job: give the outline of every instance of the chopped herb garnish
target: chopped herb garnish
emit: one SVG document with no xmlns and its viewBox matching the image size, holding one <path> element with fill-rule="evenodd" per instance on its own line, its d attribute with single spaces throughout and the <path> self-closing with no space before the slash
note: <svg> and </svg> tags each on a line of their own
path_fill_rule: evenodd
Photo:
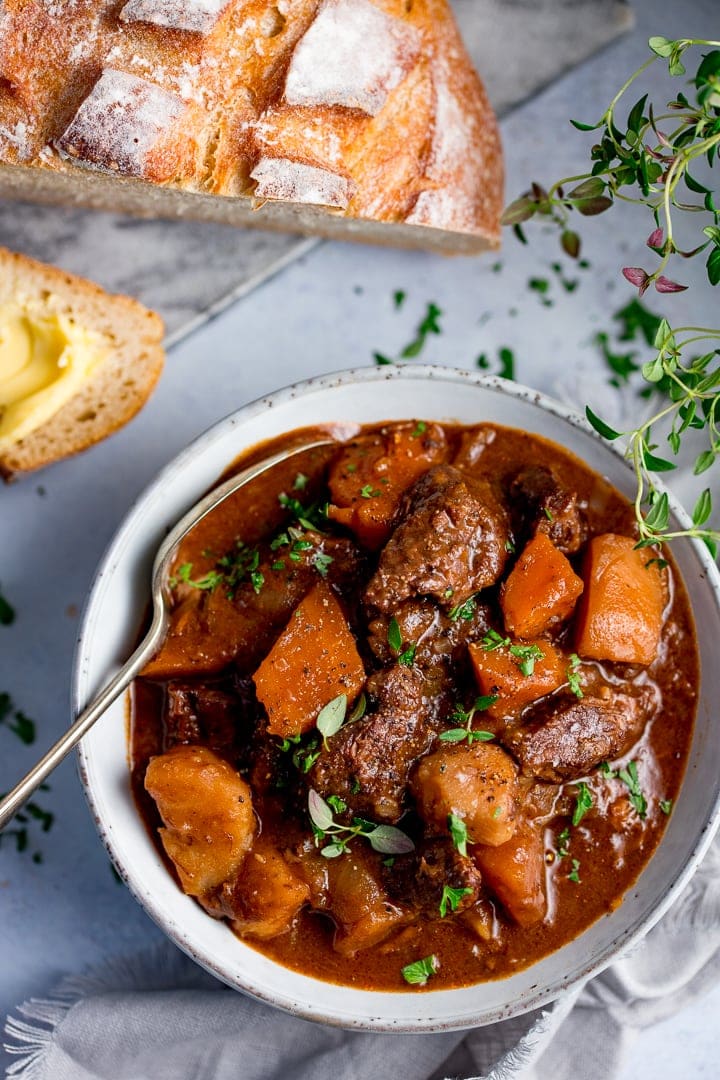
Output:
<svg viewBox="0 0 720 1080">
<path fill-rule="evenodd" d="M 210 591 L 216 588 L 223 580 L 223 574 L 216 571 L 210 571 L 201 578 L 196 580 L 192 579 L 192 563 L 185 563 L 178 567 L 177 573 L 169 579 L 170 586 L 174 588 L 181 583 L 199 590 L 206 590 Z"/>
<path fill-rule="evenodd" d="M 343 693 L 333 699 L 321 709 L 316 721 L 316 727 L 323 737 L 323 742 L 327 745 L 327 739 L 337 733 L 342 726 L 346 716 L 347 706 L 347 695 Z"/>
<path fill-rule="evenodd" d="M 35 740 L 36 731 L 34 722 L 20 710 L 15 708 L 10 695 L 6 693 L 0 693 L 0 724 L 5 723 L 8 729 L 14 734 L 26 745 L 31 745 Z"/>
<path fill-rule="evenodd" d="M 403 666 L 410 667 L 413 665 L 417 646 L 415 643 L 406 644 L 403 642 L 402 635 L 399 624 L 396 618 L 392 617 L 388 625 L 387 638 L 388 643 L 399 664 Z"/>
<path fill-rule="evenodd" d="M 378 352 L 373 352 L 373 358 L 375 362 L 378 366 L 383 366 L 392 364 L 394 362 L 392 360 L 383 354 Z"/>
<path fill-rule="evenodd" d="M 35 832 L 35 824 L 39 825 L 41 832 L 46 833 L 52 828 L 55 818 L 53 813 L 44 809 L 34 800 L 24 805 L 22 810 L 15 815 L 14 821 L 17 827 L 5 830 L 0 836 L 0 847 L 5 843 L 14 843 L 16 852 L 21 853 L 26 852 L 30 853 L 31 841 Z M 31 854 L 32 862 L 40 865 L 43 861 L 42 851 L 35 850 Z M 45 792 L 50 790 L 49 785 L 45 783 L 40 785 L 39 790 Z M 8 792 L 0 792 L 0 800 L 4 799 Z M 0 699 L 7 698 L 7 695 L 0 695 Z M 4 707 L 0 702 L 0 708 Z"/>
<path fill-rule="evenodd" d="M 554 517 L 552 513 L 549 508 L 543 506 L 543 511 L 544 515 L 549 522 L 552 523 L 554 522 Z"/>
<path fill-rule="evenodd" d="M 352 723 L 362 718 L 366 711 L 367 705 L 367 699 L 365 693 L 361 693 L 353 709 L 348 718 L 347 723 Z"/>
<path fill-rule="evenodd" d="M 411 438 L 416 439 L 423 435 L 427 429 L 427 424 L 423 421 L 418 421 L 414 429 L 411 433 Z"/>
<path fill-rule="evenodd" d="M 581 661 L 578 655 L 574 653 L 569 656 L 569 663 L 566 674 L 569 687 L 572 693 L 579 699 L 583 698 L 584 694 L 582 689 L 579 669 L 581 665 Z"/>
<path fill-rule="evenodd" d="M 579 876 L 580 861 L 576 859 L 572 859 L 571 863 L 572 867 L 571 871 L 568 875 L 568 880 L 580 884 L 581 880 Z"/>
<path fill-rule="evenodd" d="M 396 290 L 393 294 L 393 301 L 395 309 L 400 309 L 402 306 L 406 298 L 406 292 L 402 290 Z"/>
<path fill-rule="evenodd" d="M 494 810 L 492 814 L 492 818 L 496 820 L 502 816 L 502 808 L 498 805 Z"/>
<path fill-rule="evenodd" d="M 278 745 L 280 750 L 283 752 L 287 752 L 291 749 L 293 745 L 297 745 L 301 740 L 301 735 L 295 735 L 287 737 L 281 739 Z"/>
<path fill-rule="evenodd" d="M 467 621 L 471 621 L 477 608 L 477 602 L 474 596 L 470 596 L 466 601 L 451 608 L 448 614 L 449 619 L 453 621 L 460 619 Z"/>
<path fill-rule="evenodd" d="M 359 490 L 359 496 L 365 499 L 375 498 L 382 495 L 382 491 L 378 489 L 373 489 L 372 484 L 366 484 Z"/>
<path fill-rule="evenodd" d="M 408 984 L 422 986 L 426 985 L 428 980 L 439 968 L 439 962 L 436 956 L 433 954 L 420 960 L 415 961 L 405 966 L 400 970 L 403 978 Z"/>
<path fill-rule="evenodd" d="M 250 579 L 253 589 L 257 595 L 259 594 L 264 584 L 265 580 L 264 575 L 259 571 L 254 571 L 250 573 Z"/>
<path fill-rule="evenodd" d="M 377 824 L 359 817 L 354 817 L 350 826 L 344 826 L 335 822 L 330 802 L 332 795 L 326 801 L 312 788 L 308 797 L 308 810 L 317 845 L 329 835 L 333 838 L 330 843 L 321 849 L 321 854 L 327 858 L 334 858 L 346 853 L 353 838 L 359 836 L 367 839 L 374 850 L 387 855 L 405 854 L 414 850 L 414 843 L 403 831 L 393 826 Z M 342 799 L 338 801 L 346 808 Z"/>
<path fill-rule="evenodd" d="M 10 626 L 15 620 L 15 611 L 11 604 L 7 601 L 0 591 L 0 625 Z"/>
<path fill-rule="evenodd" d="M 447 821 L 448 827 L 453 844 L 461 856 L 466 857 L 467 855 L 468 832 L 467 827 L 463 820 L 453 813 L 449 813 Z"/>
<path fill-rule="evenodd" d="M 282 560 L 277 560 L 271 564 L 271 569 L 274 571 L 280 571 L 285 569 L 286 563 Z"/>
<path fill-rule="evenodd" d="M 486 633 L 482 639 L 482 646 L 484 650 L 489 652 L 504 647 L 509 646 L 511 639 L 508 637 L 503 638 L 496 631 L 491 629 Z"/>
<path fill-rule="evenodd" d="M 485 695 L 477 698 L 470 710 L 465 710 L 460 704 L 456 705 L 451 717 L 456 722 L 465 726 L 456 727 L 444 732 L 439 735 L 439 740 L 451 743 L 457 743 L 466 739 L 471 744 L 476 741 L 490 741 L 495 737 L 492 732 L 481 730 L 472 730 L 471 725 L 476 712 L 486 710 L 496 703 L 498 699 L 497 695 Z"/>
<path fill-rule="evenodd" d="M 497 375 L 504 378 L 511 380 L 515 379 L 515 359 L 513 351 L 506 347 L 502 347 L 498 351 Z M 479 368 L 483 370 L 489 370 L 491 367 L 491 363 L 486 353 L 481 353 L 476 359 L 476 363 Z M 510 314 L 517 314 L 512 308 Z"/>
<path fill-rule="evenodd" d="M 504 544 L 505 551 L 511 554 L 515 553 L 516 549 L 515 545 L 511 539 L 507 539 Z"/>
<path fill-rule="evenodd" d="M 281 507 L 291 512 L 299 524 L 306 530 L 321 532 L 327 522 L 326 505 L 317 502 L 305 508 L 296 498 L 289 496 L 283 491 L 278 496 L 278 501 Z"/>
<path fill-rule="evenodd" d="M 412 667 L 414 662 L 415 654 L 417 645 L 413 643 L 411 644 L 398 655 L 397 661 L 401 666 Z"/>
<path fill-rule="evenodd" d="M 593 806 L 593 798 L 590 790 L 585 782 L 580 782 L 577 786 L 577 790 L 576 801 L 572 816 L 572 825 L 577 826 L 585 815 Z"/>
<path fill-rule="evenodd" d="M 320 755 L 321 749 L 317 735 L 312 735 L 304 747 L 300 745 L 293 753 L 292 758 L 293 764 L 297 769 L 303 773 L 308 773 L 317 760 Z"/>
<path fill-rule="evenodd" d="M 441 918 L 446 918 L 448 907 L 452 913 L 456 911 L 462 898 L 467 895 L 472 893 L 472 889 L 467 887 L 461 888 L 455 888 L 445 885 L 443 889 L 441 900 L 439 906 L 439 911 Z"/>
<path fill-rule="evenodd" d="M 636 761 L 630 761 L 625 769 L 618 770 L 617 777 L 628 787 L 629 793 L 629 800 L 641 819 L 645 819 L 647 815 L 647 801 L 640 787 Z"/>
<path fill-rule="evenodd" d="M 568 827 L 564 827 L 562 831 L 558 834 L 557 841 L 557 856 L 560 860 L 569 854 L 569 848 L 570 832 Z"/>
<path fill-rule="evenodd" d="M 672 809 L 673 803 L 672 798 L 667 800 L 660 800 L 659 805 L 661 812 L 666 815 L 670 815 Z"/>
<path fill-rule="evenodd" d="M 444 312 L 432 302 L 427 305 L 426 314 L 418 327 L 415 339 L 406 346 L 401 353 L 401 358 L 408 359 L 413 358 L 420 354 L 429 335 L 433 334 L 438 335 L 442 332 L 438 321 Z"/>
<path fill-rule="evenodd" d="M 339 796 L 331 795 L 327 799 L 328 803 L 336 813 L 343 813 L 348 809 L 347 805 Z"/>
<path fill-rule="evenodd" d="M 313 556 L 311 560 L 313 566 L 322 577 L 327 577 L 329 567 L 333 561 L 333 557 L 322 552 L 318 551 Z"/>
<path fill-rule="evenodd" d="M 387 634 L 387 640 L 390 647 L 394 653 L 398 653 L 402 647 L 402 636 L 398 621 L 395 617 L 392 617 L 389 624 Z"/>
<path fill-rule="evenodd" d="M 519 668 L 522 674 L 527 677 L 531 676 L 534 672 L 535 664 L 537 660 L 543 659 L 545 655 L 538 645 L 511 645 L 509 651 L 516 659 Z"/>
<path fill-rule="evenodd" d="M 300 472 L 296 476 L 293 485 L 293 489 L 300 491 L 305 489 L 308 483 L 309 479 L 306 475 Z"/>
</svg>

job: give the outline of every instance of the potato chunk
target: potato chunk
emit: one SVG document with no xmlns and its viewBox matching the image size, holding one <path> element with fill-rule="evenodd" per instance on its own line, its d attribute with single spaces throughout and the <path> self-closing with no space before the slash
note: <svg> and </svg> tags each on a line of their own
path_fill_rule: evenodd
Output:
<svg viewBox="0 0 720 1080">
<path fill-rule="evenodd" d="M 582 658 L 648 665 L 655 659 L 659 645 L 666 599 L 666 572 L 659 567 L 649 549 L 636 549 L 632 538 L 614 534 L 595 536 L 589 543 L 583 566 L 585 589 L 578 611 L 576 649 Z"/>
<path fill-rule="evenodd" d="M 321 709 L 340 694 L 346 694 L 349 704 L 356 698 L 365 681 L 365 672 L 355 641 L 344 614 L 330 587 L 320 581 L 305 597 L 293 613 L 286 627 L 253 677 L 259 701 L 264 705 L 268 715 L 268 732 L 279 737 L 292 737 L 312 729 Z"/>
<path fill-rule="evenodd" d="M 150 760 L 145 777 L 145 787 L 156 803 L 165 826 L 158 831 L 165 850 L 174 864 L 184 893 L 200 898 L 233 875 L 246 855 L 252 843 L 256 827 L 250 788 L 234 769 L 210 750 L 202 746 L 182 745 Z"/>
<path fill-rule="evenodd" d="M 348 853 L 332 861 L 328 871 L 328 908 L 337 925 L 333 948 L 342 955 L 351 956 L 386 939 L 408 917 L 403 910 L 390 901 L 380 879 L 378 860 L 364 850 L 356 842 Z"/>
<path fill-rule="evenodd" d="M 255 844 L 239 870 L 229 906 L 233 929 L 239 936 L 270 939 L 290 930 L 297 913 L 310 896 L 310 889 L 293 871 L 281 853 L 271 844 L 261 838 Z"/>
<path fill-rule="evenodd" d="M 413 779 L 412 788 L 420 814 L 428 824 L 443 831 L 448 831 L 448 817 L 452 812 L 466 824 L 470 844 L 502 845 L 513 836 L 516 825 L 516 816 L 520 795 L 517 766 L 509 755 L 497 745 L 479 742 L 469 746 L 464 743 L 445 746 L 422 759 Z"/>
<path fill-rule="evenodd" d="M 516 922 L 523 927 L 531 926 L 544 918 L 546 910 L 543 828 L 533 823 L 524 821 L 520 823 L 513 837 L 502 845 L 491 847 L 477 846 L 472 850 L 473 857 L 483 876 L 484 881 L 493 891 Z"/>
</svg>

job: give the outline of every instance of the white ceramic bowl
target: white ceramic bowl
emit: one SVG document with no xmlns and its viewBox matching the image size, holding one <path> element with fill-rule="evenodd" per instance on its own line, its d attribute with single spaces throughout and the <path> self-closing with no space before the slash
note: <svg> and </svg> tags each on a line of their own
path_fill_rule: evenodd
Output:
<svg viewBox="0 0 720 1080">
<path fill-rule="evenodd" d="M 462 989 L 433 992 L 371 992 L 325 983 L 284 968 L 249 947 L 180 892 L 160 858 L 133 803 L 129 782 L 124 701 L 117 701 L 83 741 L 79 754 L 82 780 L 102 838 L 131 891 L 160 926 L 191 957 L 228 984 L 299 1016 L 347 1027 L 388 1031 L 432 1031 L 486 1024 L 536 1008 L 607 965 L 655 924 L 686 884 L 708 846 L 720 816 L 720 715 L 720 665 L 717 661 L 717 643 L 720 639 L 720 578 L 703 544 L 684 540 L 673 547 L 700 630 L 702 681 L 700 704 L 685 782 L 660 846 L 619 909 L 555 953 L 511 977 Z M 342 420 L 366 422 L 417 417 L 473 423 L 491 421 L 550 437 L 580 457 L 628 496 L 633 493 L 634 476 L 622 458 L 567 409 L 533 391 L 499 379 L 454 369 L 408 366 L 351 371 L 298 384 L 242 408 L 210 429 L 168 465 L 132 508 L 103 559 L 87 604 L 75 659 L 74 706 L 76 710 L 95 694 L 131 652 L 146 607 L 152 557 L 166 530 L 209 487 L 238 454 L 262 440 L 305 425 Z M 671 498 L 674 519 L 685 526 L 688 518 Z"/>
</svg>

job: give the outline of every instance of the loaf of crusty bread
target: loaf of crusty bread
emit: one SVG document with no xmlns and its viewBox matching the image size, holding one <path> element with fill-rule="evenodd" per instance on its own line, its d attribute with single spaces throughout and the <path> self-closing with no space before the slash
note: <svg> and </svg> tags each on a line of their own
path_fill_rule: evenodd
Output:
<svg viewBox="0 0 720 1080">
<path fill-rule="evenodd" d="M 7 480 L 83 450 L 109 435 L 130 420 L 147 400 L 161 373 L 164 361 L 162 344 L 163 324 L 159 316 L 129 297 L 109 294 L 91 282 L 21 255 L 0 248 L 0 343 L 3 335 L 2 312 L 10 306 L 22 303 L 32 315 L 43 319 L 59 317 L 89 332 L 98 347 L 102 359 L 77 392 L 43 423 L 18 441 L 0 449 L 0 476 Z"/>
<path fill-rule="evenodd" d="M 457 253 L 498 246 L 502 200 L 502 157 L 495 118 L 462 43 L 447 0 L 52 0 L 0 0 L 0 194 L 34 200 L 117 209 L 147 216 L 181 216 Z"/>
</svg>

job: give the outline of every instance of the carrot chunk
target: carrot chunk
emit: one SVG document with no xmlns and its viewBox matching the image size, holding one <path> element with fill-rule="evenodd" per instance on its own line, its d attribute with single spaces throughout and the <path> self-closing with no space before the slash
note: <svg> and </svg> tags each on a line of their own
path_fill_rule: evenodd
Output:
<svg viewBox="0 0 720 1080">
<path fill-rule="evenodd" d="M 390 535 L 393 517 L 401 496 L 416 480 L 433 466 L 447 459 L 448 450 L 444 432 L 439 425 L 419 421 L 393 427 L 391 432 L 373 434 L 356 439 L 339 454 L 330 472 L 329 481 L 331 501 L 328 511 L 329 518 L 351 529 L 363 545 L 375 549 L 380 548 Z"/>
<path fill-rule="evenodd" d="M 500 602 L 507 631 L 520 639 L 537 638 L 570 616 L 583 589 L 583 581 L 574 572 L 568 559 L 552 542 L 545 533 L 538 533 L 525 547 L 502 588 Z"/>
<path fill-rule="evenodd" d="M 270 734 L 287 738 L 306 732 L 314 726 L 320 709 L 342 693 L 352 702 L 365 682 L 365 673 L 354 638 L 339 604 L 326 582 L 319 582 L 305 597 L 294 611 L 286 627 L 253 677 L 259 701 L 264 705 L 269 719 L 268 730 Z"/>
<path fill-rule="evenodd" d="M 609 533 L 595 537 L 589 543 L 583 567 L 585 590 L 579 606 L 576 629 L 576 651 L 584 658 L 648 665 L 656 658 L 661 633 L 666 596 L 665 571 L 655 563 L 648 565 L 654 557 L 648 549 L 635 549 L 633 538 Z"/>
<path fill-rule="evenodd" d="M 567 681 L 567 660 L 561 651 L 543 639 L 513 644 L 508 639 L 506 644 L 489 643 L 495 647 L 488 648 L 484 643 L 471 643 L 468 648 L 478 686 L 483 696 L 496 696 L 498 700 L 487 708 L 488 715 L 498 718 L 518 713 L 523 707 L 553 691 Z"/>
<path fill-rule="evenodd" d="M 530 926 L 542 920 L 546 913 L 545 880 L 545 857 L 542 828 L 532 823 L 524 822 L 519 826 L 511 839 L 497 847 L 476 846 L 472 850 L 472 856 L 487 883 L 519 926 Z"/>
</svg>

